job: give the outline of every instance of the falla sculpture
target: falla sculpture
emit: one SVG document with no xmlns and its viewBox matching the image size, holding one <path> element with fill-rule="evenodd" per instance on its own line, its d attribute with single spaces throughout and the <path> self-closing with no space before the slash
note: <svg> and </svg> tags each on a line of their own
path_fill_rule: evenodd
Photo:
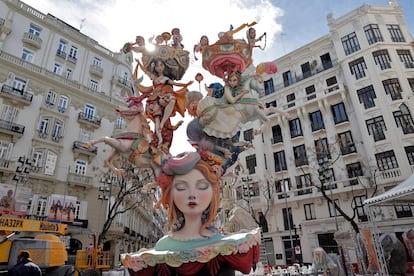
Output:
<svg viewBox="0 0 414 276">
<path fill-rule="evenodd" d="M 147 151 L 141 153 L 149 159 L 156 175 L 156 183 L 151 183 L 149 188 L 161 189 L 161 197 L 154 208 L 164 208 L 168 216 L 168 223 L 165 227 L 165 235 L 150 249 L 142 248 L 138 251 L 121 254 L 121 261 L 132 275 L 235 275 L 235 271 L 249 274 L 259 261 L 261 233 L 259 228 L 232 233 L 226 233 L 215 227 L 220 203 L 220 181 L 226 170 L 237 161 L 238 154 L 251 146 L 248 142 L 239 141 L 240 129 L 244 122 L 259 120 L 264 126 L 267 121 L 267 114 L 280 111 L 267 109 L 263 106 L 259 99 L 263 92 L 262 74 L 276 73 L 277 67 L 272 63 L 262 63 L 255 70 L 252 60 L 252 52 L 254 48 L 264 48 L 266 35 L 256 38 L 255 21 L 219 34 L 218 40 L 210 45 L 207 36 L 201 36 L 200 42 L 194 46 L 193 55 L 201 55 L 203 68 L 213 75 L 222 78 L 224 84 L 216 83 L 206 87 L 206 97 L 199 91 L 188 91 L 188 87 L 193 81 L 180 81 L 189 66 L 189 51 L 184 50 L 180 28 L 172 28 L 172 32 L 166 32 L 147 40 L 155 46 L 155 51 L 148 51 L 145 47 L 145 39 L 141 36 L 137 36 L 135 42 L 125 44 L 122 50 L 138 56 L 132 85 L 137 94 L 127 100 L 130 107 L 137 105 L 141 111 L 145 101 L 145 116 L 153 124 L 153 129 L 149 131 L 145 124 L 137 132 L 145 129 L 148 134 L 138 135 L 148 143 L 141 142 Z M 187 126 L 188 141 L 174 141 L 178 143 L 190 142 L 195 150 L 172 156 L 169 152 L 174 131 L 180 124 L 173 126 L 170 119 L 178 113 L 184 117 L 186 112 L 194 118 Z M 141 71 L 152 80 L 152 86 L 143 86 L 138 76 Z M 242 30 L 246 30 L 246 39 L 236 39 L 232 37 Z M 110 144 L 109 139 L 102 139 L 98 141 Z M 200 73 L 195 80 L 200 81 Z M 114 139 L 126 139 L 122 136 Z M 128 132 L 134 131 L 128 128 Z"/>
</svg>

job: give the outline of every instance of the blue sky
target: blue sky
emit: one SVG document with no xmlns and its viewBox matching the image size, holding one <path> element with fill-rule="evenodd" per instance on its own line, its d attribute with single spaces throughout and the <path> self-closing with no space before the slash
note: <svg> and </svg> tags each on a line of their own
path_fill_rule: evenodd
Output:
<svg viewBox="0 0 414 276">
<path fill-rule="evenodd" d="M 46 15 L 49 13 L 66 22 L 97 41 L 103 46 L 115 52 L 119 51 L 124 43 L 135 39 L 136 34 L 148 38 L 153 35 L 157 35 L 176 27 L 180 28 L 183 36 L 183 43 L 186 49 L 191 52 L 193 47 L 199 40 L 202 35 L 207 35 L 211 43 L 216 41 L 218 32 L 229 30 L 230 24 L 236 27 L 242 24 L 254 21 L 258 23 L 255 27 L 258 35 L 267 32 L 267 43 L 264 51 L 257 49 L 253 54 L 253 61 L 255 65 L 265 61 L 271 61 L 327 34 L 328 30 L 326 17 L 328 13 L 332 12 L 335 19 L 365 4 L 380 5 L 388 5 L 388 0 L 237 0 L 152 0 L 148 1 L 128 0 L 28 0 L 23 1 Z M 204 77 L 204 83 L 208 84 L 219 80 L 213 77 L 201 67 L 201 58 L 197 61 L 193 60 L 182 81 L 186 82 L 194 77 L 199 71 Z M 397 0 L 398 4 L 403 7 L 405 18 L 411 33 L 414 34 L 414 0 Z M 185 139 L 185 124 L 176 131 L 177 139 Z M 171 153 L 176 154 L 183 150 L 183 142 L 176 148 L 177 143 L 173 142 Z M 244 38 L 246 34 L 242 30 L 234 38 Z M 190 87 L 190 90 L 200 90 L 197 82 Z M 188 115 L 184 122 L 190 121 Z"/>
</svg>

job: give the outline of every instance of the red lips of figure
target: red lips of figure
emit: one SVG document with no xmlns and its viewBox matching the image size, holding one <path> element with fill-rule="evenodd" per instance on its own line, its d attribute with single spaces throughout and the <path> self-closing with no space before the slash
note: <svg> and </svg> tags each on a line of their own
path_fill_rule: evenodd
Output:
<svg viewBox="0 0 414 276">
<path fill-rule="evenodd" d="M 188 205 L 190 207 L 196 207 L 197 205 L 197 203 L 195 202 L 189 202 Z"/>
</svg>

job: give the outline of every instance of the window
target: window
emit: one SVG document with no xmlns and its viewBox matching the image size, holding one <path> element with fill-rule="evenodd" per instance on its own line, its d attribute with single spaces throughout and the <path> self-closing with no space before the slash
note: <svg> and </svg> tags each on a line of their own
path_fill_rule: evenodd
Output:
<svg viewBox="0 0 414 276">
<path fill-rule="evenodd" d="M 254 174 L 255 172 L 255 168 L 257 165 L 256 157 L 254 153 L 253 155 L 246 156 L 246 165 L 249 172 L 249 174 Z"/>
<path fill-rule="evenodd" d="M 65 78 L 70 80 L 71 78 L 72 80 L 72 75 L 73 73 L 71 69 L 69 68 L 66 69 Z"/>
<path fill-rule="evenodd" d="M 357 185 L 358 183 L 358 179 L 353 179 L 351 178 L 355 178 L 359 176 L 363 176 L 363 173 L 362 168 L 360 162 L 355 162 L 357 163 L 353 163 L 346 165 L 348 176 L 351 180 L 350 181 L 349 185 Z"/>
<path fill-rule="evenodd" d="M 254 182 L 256 183 L 244 183 L 243 188 L 243 196 L 249 198 L 255 196 L 260 196 L 260 187 L 258 182 Z"/>
<path fill-rule="evenodd" d="M 89 87 L 91 90 L 96 91 L 98 90 L 98 82 L 94 80 L 90 80 Z"/>
<path fill-rule="evenodd" d="M 62 113 L 64 113 L 66 111 L 68 104 L 68 98 L 65 96 L 61 95 L 59 98 L 58 105 L 58 111 Z"/>
<path fill-rule="evenodd" d="M 9 160 L 12 153 L 13 147 L 13 143 L 11 143 L 4 141 L 0 141 L 0 160 Z"/>
<path fill-rule="evenodd" d="M 314 203 L 309 203 L 311 204 L 304 204 L 305 219 L 308 220 L 315 220 L 316 218 L 316 212 Z"/>
<path fill-rule="evenodd" d="M 92 62 L 92 65 L 99 68 L 102 67 L 102 60 L 100 58 L 96 57 L 95 56 Z"/>
<path fill-rule="evenodd" d="M 56 141 L 54 142 L 59 142 L 60 138 L 62 137 L 63 129 L 63 122 L 56 120 L 53 128 L 52 135 L 52 140 Z"/>
<path fill-rule="evenodd" d="M 306 86 L 305 91 L 307 96 L 307 100 L 315 99 L 316 97 L 316 90 L 314 85 L 312 85 L 307 87 Z"/>
<path fill-rule="evenodd" d="M 38 26 L 34 24 L 31 23 L 29 29 L 29 31 L 28 32 L 36 36 L 40 36 L 41 31 L 42 29 Z"/>
<path fill-rule="evenodd" d="M 393 114 L 397 127 L 402 128 L 404 134 L 414 133 L 414 122 L 407 106 L 403 103 L 404 104 L 401 104 L 398 111 L 393 112 Z"/>
<path fill-rule="evenodd" d="M 341 38 L 342 43 L 345 53 L 345 55 L 348 55 L 357 51 L 360 50 L 360 46 L 355 32 L 353 32 L 348 35 Z"/>
<path fill-rule="evenodd" d="M 366 70 L 367 68 L 367 67 L 363 57 L 361 57 L 349 63 L 349 67 L 352 75 L 354 75 L 356 79 L 357 80 L 366 76 L 365 68 Z"/>
<path fill-rule="evenodd" d="M 386 171 L 384 170 L 394 169 L 399 167 L 393 150 L 388 150 L 390 151 L 387 151 L 375 154 L 377 165 L 380 171 Z"/>
<path fill-rule="evenodd" d="M 375 93 L 373 85 L 370 85 L 361 89 L 357 90 L 357 93 L 359 100 L 360 103 L 363 103 L 365 109 L 368 109 L 375 106 L 376 93 Z"/>
<path fill-rule="evenodd" d="M 386 94 L 390 94 L 393 101 L 394 100 L 403 99 L 401 94 L 402 90 L 398 80 L 397 78 L 392 78 L 394 79 L 389 79 L 382 81 Z"/>
<path fill-rule="evenodd" d="M 297 118 L 289 121 L 289 125 L 291 136 L 291 138 L 295 138 L 296 137 L 304 135 L 302 133 L 302 132 L 300 120 L 301 119 Z"/>
<path fill-rule="evenodd" d="M 272 155 L 274 155 L 275 168 L 275 172 L 281 171 L 283 170 L 287 170 L 287 166 L 285 156 L 285 152 L 283 151 L 278 151 L 280 152 L 276 152 Z"/>
<path fill-rule="evenodd" d="M 295 93 L 292 93 L 286 96 L 286 100 L 288 104 L 287 107 L 289 108 L 295 106 Z"/>
<path fill-rule="evenodd" d="M 46 96 L 45 100 L 45 104 L 49 107 L 53 107 L 55 104 L 56 100 L 56 96 L 57 96 L 55 91 L 51 90 L 49 90 Z"/>
<path fill-rule="evenodd" d="M 85 175 L 86 174 L 87 164 L 84 160 L 76 160 L 75 163 L 75 168 L 74 172 L 77 174 L 81 175 Z"/>
<path fill-rule="evenodd" d="M 304 174 L 302 175 L 296 176 L 296 187 L 300 190 L 296 193 L 299 195 L 308 194 L 312 193 L 312 188 L 311 178 L 310 174 Z M 309 189 L 304 189 L 307 188 Z"/>
<path fill-rule="evenodd" d="M 46 209 L 48 201 L 46 197 L 38 197 L 37 200 L 37 202 L 33 201 L 30 203 L 33 204 L 33 213 L 34 215 L 42 217 L 47 215 L 46 213 Z"/>
<path fill-rule="evenodd" d="M 408 147 L 404 147 L 407 157 L 408 160 L 410 165 L 414 165 L 414 146 L 406 146 Z"/>
<path fill-rule="evenodd" d="M 19 108 L 14 107 L 9 105 L 3 104 L 3 108 L 1 112 L 0 119 L 5 121 L 8 122 L 13 122 L 16 120 L 17 116 L 19 113 Z"/>
<path fill-rule="evenodd" d="M 408 78 L 407 80 L 408 82 L 412 92 L 414 92 L 414 78 Z"/>
<path fill-rule="evenodd" d="M 282 210 L 283 212 L 284 230 L 294 229 L 293 228 L 293 219 L 292 212 L 291 208 L 285 209 L 287 208 L 283 208 Z M 290 226 L 289 224 L 290 221 Z M 289 215 L 289 219 L 288 217 Z"/>
<path fill-rule="evenodd" d="M 243 134 L 244 140 L 247 141 L 252 142 L 253 138 L 253 129 L 249 129 L 243 132 Z"/>
<path fill-rule="evenodd" d="M 368 221 L 368 217 L 365 211 L 363 202 L 366 200 L 366 196 L 355 196 L 353 199 L 355 208 L 359 221 L 362 222 Z"/>
<path fill-rule="evenodd" d="M 335 209 L 335 205 L 339 206 L 339 200 L 337 199 L 333 199 L 332 198 L 333 202 L 328 202 L 329 211 L 330 217 L 334 217 L 339 215 L 339 214 L 336 208 Z"/>
<path fill-rule="evenodd" d="M 374 139 L 374 141 L 378 141 L 386 139 L 384 131 L 387 130 L 383 117 L 384 116 L 379 116 L 368 120 L 366 120 L 366 123 L 369 135 L 372 135 Z"/>
<path fill-rule="evenodd" d="M 48 135 L 49 119 L 50 118 L 43 118 L 40 123 L 39 128 L 39 136 L 40 138 L 44 138 Z"/>
<path fill-rule="evenodd" d="M 82 129 L 80 129 L 79 136 L 79 141 L 84 142 L 91 140 L 92 134 L 92 132 L 88 130 Z"/>
<path fill-rule="evenodd" d="M 57 63 L 55 63 L 53 69 L 53 73 L 60 75 L 62 74 L 62 65 L 61 65 Z"/>
<path fill-rule="evenodd" d="M 286 87 L 292 84 L 293 83 L 293 79 L 292 76 L 291 71 L 287 71 L 282 74 L 283 77 L 284 87 Z"/>
<path fill-rule="evenodd" d="M 33 153 L 32 157 L 34 161 L 33 165 L 32 167 L 36 168 L 40 168 L 44 166 L 45 161 L 44 156 L 45 156 L 44 153 L 45 151 L 42 149 L 36 149 Z"/>
<path fill-rule="evenodd" d="M 394 42 L 405 42 L 405 39 L 400 29 L 399 25 L 392 24 L 388 24 L 386 25 L 391 37 L 391 40 Z"/>
<path fill-rule="evenodd" d="M 84 111 L 85 115 L 85 119 L 86 118 L 90 120 L 92 120 L 95 114 L 95 107 L 89 104 L 86 104 Z"/>
<path fill-rule="evenodd" d="M 318 111 L 310 113 L 309 114 L 309 119 L 310 117 L 312 131 L 316 131 L 322 129 L 324 129 L 324 123 L 321 111 L 318 110 Z"/>
<path fill-rule="evenodd" d="M 395 205 L 395 210 L 397 217 L 398 218 L 411 217 L 413 216 L 412 211 L 410 205 Z"/>
<path fill-rule="evenodd" d="M 399 57 L 401 62 L 405 64 L 403 65 L 407 68 L 414 68 L 414 63 L 413 58 L 409 50 L 397 50 L 397 53 Z"/>
<path fill-rule="evenodd" d="M 67 44 L 67 42 L 65 40 L 61 39 L 60 40 L 57 52 L 57 56 L 59 56 L 63 58 L 64 59 L 66 58 Z"/>
<path fill-rule="evenodd" d="M 24 91 L 26 87 L 27 82 L 25 80 L 15 77 L 13 81 L 13 88 L 15 91 L 24 92 Z"/>
<path fill-rule="evenodd" d="M 345 155 L 356 152 L 356 148 L 353 140 L 351 131 L 347 131 L 338 134 L 338 140 L 342 155 Z"/>
<path fill-rule="evenodd" d="M 329 53 L 327 53 L 320 56 L 320 57 L 322 64 L 324 70 L 326 70 L 332 67 L 333 66 L 331 58 Z"/>
<path fill-rule="evenodd" d="M 377 42 L 380 42 L 384 41 L 378 25 L 379 24 L 369 24 L 364 27 L 364 31 L 369 45 L 373 44 Z"/>
<path fill-rule="evenodd" d="M 78 52 L 78 48 L 75 46 L 71 46 L 70 52 L 69 53 L 69 57 L 70 57 L 75 60 L 77 59 Z"/>
<path fill-rule="evenodd" d="M 277 126 L 272 126 L 272 144 L 283 142 L 283 138 L 281 129 L 280 125 L 275 125 Z"/>
<path fill-rule="evenodd" d="M 311 67 L 309 62 L 307 62 L 303 64 L 302 63 L 301 68 L 303 76 L 303 79 L 310 77 L 312 75 L 311 72 Z"/>
<path fill-rule="evenodd" d="M 277 103 L 276 100 L 272 100 L 274 101 L 268 102 L 265 104 L 266 108 L 273 107 L 277 107 Z"/>
<path fill-rule="evenodd" d="M 271 79 L 264 81 L 265 95 L 267 95 L 275 92 L 274 84 L 273 82 L 273 78 L 269 78 Z"/>
<path fill-rule="evenodd" d="M 300 145 L 293 148 L 295 163 L 296 168 L 297 167 L 307 165 L 308 163 L 306 152 L 305 145 Z"/>
<path fill-rule="evenodd" d="M 48 150 L 47 152 L 45 165 L 44 172 L 45 175 L 54 175 L 55 170 L 56 166 L 57 158 L 57 154 L 53 152 Z"/>
<path fill-rule="evenodd" d="M 330 153 L 329 146 L 326 136 L 325 138 L 321 138 L 317 140 L 314 141 L 316 154 L 316 157 L 319 164 L 323 163 L 327 159 L 331 159 L 331 155 Z"/>
<path fill-rule="evenodd" d="M 375 63 L 375 64 L 380 66 L 381 70 L 383 70 L 391 68 L 391 60 L 387 50 L 386 49 L 384 50 L 379 50 L 372 53 Z"/>
<path fill-rule="evenodd" d="M 29 62 L 33 62 L 34 56 L 33 52 L 30 51 L 26 49 L 23 49 L 21 59 L 25 60 Z"/>
<path fill-rule="evenodd" d="M 116 120 L 115 127 L 117 129 L 123 129 L 126 125 L 126 123 L 122 117 L 118 117 Z"/>
<path fill-rule="evenodd" d="M 291 187 L 290 179 L 286 178 L 287 179 L 278 180 L 274 182 L 275 188 L 275 192 L 278 193 L 278 199 L 289 197 L 290 196 L 286 194 L 290 191 Z"/>
<path fill-rule="evenodd" d="M 334 77 L 331 77 L 327 79 L 326 80 L 327 87 L 333 86 L 333 85 L 337 84 L 337 80 L 336 76 L 332 76 Z"/>
<path fill-rule="evenodd" d="M 344 103 L 339 103 L 335 105 L 332 105 L 331 107 L 334 119 L 335 124 L 338 124 L 343 122 L 348 121 L 348 120 L 345 108 Z"/>
</svg>

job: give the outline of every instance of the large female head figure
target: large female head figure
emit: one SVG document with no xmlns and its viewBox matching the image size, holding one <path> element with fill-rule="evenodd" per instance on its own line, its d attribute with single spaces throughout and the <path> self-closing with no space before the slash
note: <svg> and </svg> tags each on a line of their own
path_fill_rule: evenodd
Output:
<svg viewBox="0 0 414 276">
<path fill-rule="evenodd" d="M 207 206 L 203 212 L 201 219 L 201 227 L 199 233 L 201 234 L 206 227 L 212 223 L 216 216 L 220 200 L 220 183 L 219 176 L 222 173 L 220 165 L 221 160 L 216 159 L 209 154 L 200 154 L 196 152 L 187 152 L 171 158 L 167 161 L 163 167 L 163 171 L 157 179 L 162 191 L 162 196 L 160 202 L 168 212 L 168 227 L 173 227 L 172 231 L 177 231 L 185 226 L 186 210 L 180 210 L 178 206 L 182 206 L 182 202 L 178 202 L 179 198 L 177 195 L 180 189 L 180 182 L 186 183 L 185 178 L 191 175 L 199 175 L 200 179 L 198 189 L 211 190 L 210 198 L 198 199 L 197 200 L 208 202 L 197 202 L 201 206 Z M 190 184 L 193 179 L 187 179 Z M 194 174 L 194 170 L 199 171 Z"/>
</svg>

